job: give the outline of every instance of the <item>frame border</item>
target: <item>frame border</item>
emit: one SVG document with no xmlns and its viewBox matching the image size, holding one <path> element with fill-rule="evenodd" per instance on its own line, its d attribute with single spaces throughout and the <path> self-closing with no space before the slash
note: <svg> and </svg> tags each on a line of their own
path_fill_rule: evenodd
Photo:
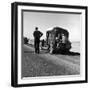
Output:
<svg viewBox="0 0 90 90">
<path fill-rule="evenodd" d="M 52 4 L 36 3 L 20 2 L 13 2 L 15 3 L 11 3 L 11 86 L 16 87 L 20 87 L 31 86 L 35 86 L 50 85 L 54 85 L 63 84 L 67 84 L 82 83 L 88 83 L 88 8 L 87 6 L 83 6 L 67 5 Z M 76 9 L 84 9 L 85 11 L 85 61 L 86 59 L 85 64 L 85 80 L 74 81 L 70 81 L 56 82 L 42 83 L 26 84 L 18 84 L 18 58 L 17 60 L 18 56 L 18 23 L 17 25 L 18 19 L 18 6 L 21 6 L 19 5 L 28 6 L 32 6 L 43 7 L 41 6 L 48 7 L 63 8 L 67 8 L 71 9 L 69 8 L 73 9 L 71 8 Z"/>
</svg>

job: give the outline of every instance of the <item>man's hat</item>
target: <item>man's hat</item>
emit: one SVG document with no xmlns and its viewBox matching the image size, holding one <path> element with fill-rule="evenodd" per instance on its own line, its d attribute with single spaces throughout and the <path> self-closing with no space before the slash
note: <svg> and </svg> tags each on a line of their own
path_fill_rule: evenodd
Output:
<svg viewBox="0 0 90 90">
<path fill-rule="evenodd" d="M 38 28 L 39 27 L 35 27 L 36 31 Z"/>
</svg>

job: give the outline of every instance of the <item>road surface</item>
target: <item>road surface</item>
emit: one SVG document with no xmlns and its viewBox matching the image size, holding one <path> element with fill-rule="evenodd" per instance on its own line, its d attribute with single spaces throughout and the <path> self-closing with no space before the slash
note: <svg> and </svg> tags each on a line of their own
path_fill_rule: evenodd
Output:
<svg viewBox="0 0 90 90">
<path fill-rule="evenodd" d="M 67 55 L 55 54 L 51 54 L 53 55 L 49 54 L 46 50 L 42 50 L 41 49 L 40 54 L 34 54 L 34 48 L 26 45 L 24 45 L 23 48 L 23 54 L 24 52 L 22 63 L 22 77 L 29 77 L 44 76 L 49 76 L 64 75 L 79 75 L 80 73 L 80 55 Z"/>
</svg>

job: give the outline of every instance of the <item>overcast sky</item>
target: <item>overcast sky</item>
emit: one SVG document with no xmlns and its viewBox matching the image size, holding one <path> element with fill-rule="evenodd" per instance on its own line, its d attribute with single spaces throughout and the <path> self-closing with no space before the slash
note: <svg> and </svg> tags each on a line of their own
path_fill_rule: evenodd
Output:
<svg viewBox="0 0 90 90">
<path fill-rule="evenodd" d="M 64 28 L 68 30 L 70 35 L 69 39 L 72 41 L 80 41 L 81 39 L 81 16 L 80 14 L 76 14 L 60 13 L 50 13 L 40 12 L 36 12 L 24 11 L 23 14 L 23 32 L 24 36 L 29 38 L 32 39 L 33 39 L 33 32 L 35 29 L 35 27 L 38 27 L 41 32 L 43 32 L 43 34 L 44 34 L 42 38 L 46 38 L 46 33 L 47 29 L 53 27 L 58 26 Z"/>
</svg>

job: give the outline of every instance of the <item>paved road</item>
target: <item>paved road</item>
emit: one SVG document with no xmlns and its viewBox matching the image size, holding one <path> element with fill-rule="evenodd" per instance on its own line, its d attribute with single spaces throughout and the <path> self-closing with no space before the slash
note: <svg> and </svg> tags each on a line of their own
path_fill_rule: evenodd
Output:
<svg viewBox="0 0 90 90">
<path fill-rule="evenodd" d="M 68 55 L 66 55 L 54 54 L 52 55 L 43 50 L 39 53 L 41 54 L 34 54 L 34 48 L 26 45 L 24 45 L 24 52 L 26 55 L 27 56 L 27 55 L 31 57 L 28 57 L 30 59 L 30 58 L 34 60 L 35 59 L 39 60 L 39 59 L 43 61 L 45 60 L 45 61 L 50 63 L 50 62 L 54 65 L 59 67 L 58 71 L 59 70 L 62 69 L 63 67 L 63 69 L 66 75 L 67 74 L 73 75 L 80 74 L 80 56 L 79 55 L 77 56 L 78 55 L 74 56 L 70 55 L 72 56 Z M 29 68 L 28 66 L 27 68 L 25 67 L 24 66 L 25 70 L 28 68 Z M 39 68 L 37 67 L 39 66 L 35 67 L 33 68 Z M 30 60 L 28 60 L 28 64 L 29 62 Z M 27 74 L 26 76 L 28 76 Z"/>
</svg>

